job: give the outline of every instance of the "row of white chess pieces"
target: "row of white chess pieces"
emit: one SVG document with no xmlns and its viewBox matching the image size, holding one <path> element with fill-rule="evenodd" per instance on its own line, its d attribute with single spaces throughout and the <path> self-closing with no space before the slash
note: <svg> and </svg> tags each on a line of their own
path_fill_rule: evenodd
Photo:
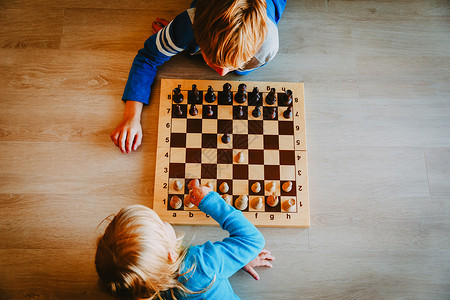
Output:
<svg viewBox="0 0 450 300">
<path fill-rule="evenodd" d="M 279 198 L 275 193 L 276 186 L 274 182 L 270 182 L 266 184 L 266 190 L 271 193 L 267 198 L 267 205 L 273 207 L 277 206 L 279 202 Z M 189 194 L 185 196 L 183 201 L 176 195 L 170 199 L 170 206 L 174 209 L 179 209 L 184 202 L 185 207 L 191 208 L 195 205 L 190 202 L 190 196 Z M 240 210 L 246 210 L 249 204 L 249 199 L 247 195 L 239 195 L 235 202 L 235 207 Z M 232 205 L 232 196 L 226 193 L 229 191 L 229 185 L 224 181 L 219 187 L 219 191 L 223 193 L 222 198 L 230 205 Z M 292 198 L 282 203 L 283 209 L 288 212 L 294 212 L 296 208 L 296 200 Z M 250 204 L 252 208 L 257 210 L 262 209 L 264 202 L 263 197 L 255 197 Z M 184 186 L 182 180 L 175 180 L 172 187 L 177 191 L 183 190 Z M 259 193 L 262 189 L 260 182 L 256 182 L 250 187 L 254 193 Z M 291 181 L 287 181 L 282 185 L 282 189 L 286 192 L 290 192 L 293 186 Z M 190 191 L 195 187 L 201 186 L 198 179 L 194 179 L 188 184 L 188 188 Z M 204 185 L 214 189 L 214 188 L 210 181 Z"/>
</svg>

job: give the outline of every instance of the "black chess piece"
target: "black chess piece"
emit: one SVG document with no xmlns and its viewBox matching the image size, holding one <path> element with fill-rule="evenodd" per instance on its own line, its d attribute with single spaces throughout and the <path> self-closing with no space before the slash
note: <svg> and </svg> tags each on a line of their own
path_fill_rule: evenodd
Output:
<svg viewBox="0 0 450 300">
<path fill-rule="evenodd" d="M 221 138 L 222 142 L 226 144 L 230 142 L 231 139 L 228 133 L 225 133 Z"/>
<path fill-rule="evenodd" d="M 263 104 L 261 102 L 260 104 L 261 96 L 261 95 L 259 91 L 258 87 L 254 87 L 252 92 L 250 93 L 249 100 L 249 105 L 255 105 L 259 106 Z"/>
<path fill-rule="evenodd" d="M 267 96 L 266 97 L 266 103 L 270 105 L 271 105 L 275 104 L 276 100 L 275 88 L 271 88 L 271 90 Z"/>
<path fill-rule="evenodd" d="M 192 103 L 199 103 L 201 102 L 199 90 L 198 90 L 196 85 L 194 83 L 192 86 L 192 90 L 193 100 L 194 102 Z"/>
<path fill-rule="evenodd" d="M 283 113 L 284 118 L 288 119 L 291 118 L 292 114 L 292 111 L 293 107 L 291 103 Z"/>
<path fill-rule="evenodd" d="M 174 109 L 175 113 L 177 116 L 181 116 L 183 113 L 180 105 L 177 104 Z"/>
<path fill-rule="evenodd" d="M 286 105 L 286 106 L 291 104 L 292 102 L 292 92 L 291 90 L 287 90 L 283 95 L 282 99 L 280 99 L 281 106 L 282 105 Z"/>
<path fill-rule="evenodd" d="M 240 105 L 236 108 L 238 109 L 233 110 L 235 111 L 235 116 L 233 116 L 237 119 L 239 119 L 243 118 L 244 115 L 243 106 Z"/>
<path fill-rule="evenodd" d="M 183 100 L 183 94 L 181 93 L 181 89 L 178 87 L 173 90 L 173 94 L 172 98 L 175 104 L 176 102 L 177 104 L 182 102 Z"/>
<path fill-rule="evenodd" d="M 196 116 L 198 114 L 198 110 L 195 105 L 196 104 L 192 104 L 189 110 L 189 114 L 192 116 Z"/>
<path fill-rule="evenodd" d="M 208 89 L 206 94 L 205 95 L 205 101 L 209 103 L 211 103 L 215 101 L 216 100 L 216 96 L 212 87 L 210 86 L 208 86 Z"/>
<path fill-rule="evenodd" d="M 247 99 L 247 91 L 246 93 L 247 86 L 243 83 L 238 86 L 238 90 L 235 96 L 235 101 L 238 103 L 244 103 Z"/>
<path fill-rule="evenodd" d="M 277 117 L 277 108 L 275 107 L 271 107 L 269 111 L 269 117 L 270 119 L 275 120 Z"/>
<path fill-rule="evenodd" d="M 229 103 L 228 104 L 232 103 L 232 99 L 231 84 L 227 83 L 226 82 L 223 86 L 223 92 L 225 103 Z"/>
<path fill-rule="evenodd" d="M 261 108 L 260 106 L 256 106 L 252 112 L 253 117 L 257 118 L 261 116 L 261 112 L 260 108 Z"/>
<path fill-rule="evenodd" d="M 210 105 L 208 105 L 204 107 L 206 116 L 210 117 L 213 116 L 213 112 L 214 113 L 212 109 L 212 106 Z"/>
</svg>

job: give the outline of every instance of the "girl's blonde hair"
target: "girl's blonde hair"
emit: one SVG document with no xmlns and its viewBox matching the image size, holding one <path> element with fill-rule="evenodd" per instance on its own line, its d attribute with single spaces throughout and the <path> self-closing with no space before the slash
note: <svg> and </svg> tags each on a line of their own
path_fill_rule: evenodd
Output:
<svg viewBox="0 0 450 300">
<path fill-rule="evenodd" d="M 168 291 L 174 299 L 177 292 L 190 292 L 178 281 L 180 266 L 186 254 L 187 249 L 182 246 L 182 236 L 177 238 L 171 230 L 168 223 L 163 222 L 157 214 L 151 209 L 141 205 L 133 205 L 124 208 L 115 216 L 106 229 L 104 233 L 98 240 L 95 261 L 96 268 L 101 283 L 106 290 L 116 296 L 131 298 L 148 298 L 153 299 L 157 297 L 161 299 L 161 293 Z M 168 252 L 176 253 L 179 257 L 172 261 L 169 257 Z"/>
<path fill-rule="evenodd" d="M 266 4 L 265 0 L 221 0 L 217 1 L 205 0 L 197 0 L 195 15 L 193 26 L 194 34 L 197 42 L 206 58 L 216 66 L 230 68 L 241 68 L 254 56 L 263 43 L 267 32 L 267 21 Z"/>
</svg>

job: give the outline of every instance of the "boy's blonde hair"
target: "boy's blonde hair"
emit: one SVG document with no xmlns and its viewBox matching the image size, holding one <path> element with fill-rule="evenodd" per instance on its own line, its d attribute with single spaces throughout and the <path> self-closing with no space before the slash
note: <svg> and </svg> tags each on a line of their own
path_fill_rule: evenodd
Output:
<svg viewBox="0 0 450 300">
<path fill-rule="evenodd" d="M 182 247 L 182 237 L 175 237 L 168 224 L 162 221 L 158 215 L 151 209 L 140 205 L 133 205 L 124 208 L 115 216 L 106 229 L 104 233 L 98 240 L 95 261 L 96 269 L 101 283 L 106 290 L 116 296 L 134 298 L 140 297 L 149 298 L 161 297 L 161 292 L 169 291 L 175 299 L 174 292 L 181 291 L 188 292 L 178 280 L 180 266 L 186 254 L 186 249 Z M 167 254 L 172 251 L 179 257 L 172 261 Z"/>
<path fill-rule="evenodd" d="M 263 43 L 267 32 L 267 21 L 266 4 L 265 0 L 221 0 L 217 1 L 205 0 L 198 0 L 196 3 L 196 8 L 193 26 L 195 38 L 203 53 L 213 64 L 219 67 L 234 68 L 242 68 L 256 53 Z"/>
</svg>

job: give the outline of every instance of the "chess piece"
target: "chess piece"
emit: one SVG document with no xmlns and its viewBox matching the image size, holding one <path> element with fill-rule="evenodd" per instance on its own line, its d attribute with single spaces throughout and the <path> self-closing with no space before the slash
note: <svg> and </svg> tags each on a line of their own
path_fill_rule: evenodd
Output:
<svg viewBox="0 0 450 300">
<path fill-rule="evenodd" d="M 181 93 L 181 89 L 178 87 L 173 90 L 172 100 L 173 98 L 174 103 L 178 103 L 177 104 L 182 102 L 183 100 L 183 94 Z"/>
<path fill-rule="evenodd" d="M 270 107 L 269 110 L 269 119 L 274 120 L 277 118 L 277 108 L 275 107 Z"/>
<path fill-rule="evenodd" d="M 258 87 L 254 87 L 252 92 L 251 93 L 251 97 L 249 97 L 249 105 L 255 105 L 259 106 L 263 103 L 260 103 L 261 99 L 261 95 L 259 91 Z"/>
<path fill-rule="evenodd" d="M 205 108 L 205 114 L 209 117 L 211 117 L 213 114 L 212 106 L 210 105 L 206 105 Z"/>
<path fill-rule="evenodd" d="M 284 93 L 282 99 L 280 99 L 281 104 L 286 106 L 291 104 L 292 102 L 292 92 L 291 90 L 287 90 L 285 94 Z"/>
<path fill-rule="evenodd" d="M 262 197 L 256 197 L 258 198 L 254 198 L 251 204 L 252 208 L 259 210 L 260 209 L 263 207 L 263 201 Z"/>
<path fill-rule="evenodd" d="M 235 201 L 235 207 L 240 210 L 245 210 L 248 206 L 248 197 L 245 195 L 240 195 Z"/>
<path fill-rule="evenodd" d="M 268 196 L 267 200 L 267 204 L 272 207 L 274 207 L 278 204 L 279 200 L 277 196 L 275 194 L 271 194 L 273 195 Z"/>
<path fill-rule="evenodd" d="M 296 207 L 296 203 L 295 199 L 292 198 L 284 202 L 283 203 L 283 209 L 288 212 L 295 212 Z"/>
<path fill-rule="evenodd" d="M 178 116 L 180 116 L 184 113 L 183 112 L 180 105 L 177 104 L 174 109 L 175 110 L 175 114 Z"/>
<path fill-rule="evenodd" d="M 293 104 L 289 105 L 285 111 L 283 113 L 284 118 L 288 119 L 291 118 L 292 114 L 293 105 L 292 107 L 292 105 Z"/>
<path fill-rule="evenodd" d="M 236 156 L 235 157 L 235 162 L 239 163 L 243 163 L 245 159 L 243 152 L 238 152 Z"/>
<path fill-rule="evenodd" d="M 238 108 L 234 110 L 235 114 L 235 116 L 233 116 L 237 119 L 239 119 L 243 118 L 244 115 L 243 106 L 240 105 L 236 107 Z"/>
<path fill-rule="evenodd" d="M 244 103 L 247 99 L 247 91 L 246 93 L 247 86 L 243 83 L 238 86 L 238 90 L 235 96 L 235 101 L 238 103 Z"/>
<path fill-rule="evenodd" d="M 199 181 L 198 179 L 194 179 L 190 181 L 188 185 L 188 189 L 191 190 L 195 187 L 199 187 L 200 185 Z"/>
<path fill-rule="evenodd" d="M 226 193 L 229 191 L 229 186 L 227 182 L 223 182 L 219 187 L 219 190 L 220 192 L 225 194 Z"/>
<path fill-rule="evenodd" d="M 180 198 L 177 196 L 172 196 L 171 200 L 170 201 L 170 206 L 174 209 L 178 209 L 182 206 L 182 202 Z"/>
<path fill-rule="evenodd" d="M 222 142 L 226 144 L 230 142 L 231 139 L 228 133 L 225 133 L 221 138 Z"/>
<path fill-rule="evenodd" d="M 253 117 L 257 118 L 260 117 L 261 113 L 260 106 L 257 106 L 253 109 L 252 113 Z"/>
<path fill-rule="evenodd" d="M 192 97 L 193 103 L 201 103 L 200 94 L 199 90 L 198 90 L 196 85 L 194 83 L 192 86 Z"/>
<path fill-rule="evenodd" d="M 216 100 L 216 96 L 215 96 L 213 88 L 210 86 L 208 86 L 208 89 L 206 94 L 205 95 L 205 100 L 207 103 L 211 103 L 215 101 Z"/>
<path fill-rule="evenodd" d="M 232 102 L 232 98 L 231 85 L 229 83 L 225 83 L 223 86 L 223 92 L 225 103 L 231 104 Z"/>
<path fill-rule="evenodd" d="M 290 181 L 286 181 L 288 182 L 285 182 L 282 186 L 283 191 L 288 192 L 290 192 L 292 189 L 292 182 Z"/>
<path fill-rule="evenodd" d="M 191 106 L 189 110 L 189 114 L 192 116 L 196 116 L 198 114 L 198 110 L 195 105 L 196 104 L 191 104 Z"/>
<path fill-rule="evenodd" d="M 231 205 L 232 200 L 232 196 L 227 194 L 223 194 L 225 195 L 222 195 L 222 197 L 227 204 L 230 205 Z"/>
<path fill-rule="evenodd" d="M 182 181 L 180 180 L 175 180 L 173 184 L 173 187 L 175 191 L 180 191 L 183 189 L 183 185 L 184 186 Z"/>
<path fill-rule="evenodd" d="M 276 188 L 276 183 L 272 181 L 266 184 L 266 190 L 271 193 L 275 192 Z"/>
<path fill-rule="evenodd" d="M 261 190 L 261 186 L 260 182 L 254 182 L 256 183 L 252 184 L 251 189 L 254 193 L 259 193 Z"/>
<path fill-rule="evenodd" d="M 210 182 L 208 182 L 204 185 L 207 187 L 214 190 L 214 187 L 212 183 Z"/>
<path fill-rule="evenodd" d="M 276 100 L 275 88 L 272 88 L 268 95 L 266 97 L 266 103 L 270 105 L 271 105 L 275 104 Z"/>
<path fill-rule="evenodd" d="M 194 205 L 190 200 L 190 196 L 188 193 L 185 197 L 183 202 L 185 207 L 190 208 L 194 207 Z"/>
</svg>

